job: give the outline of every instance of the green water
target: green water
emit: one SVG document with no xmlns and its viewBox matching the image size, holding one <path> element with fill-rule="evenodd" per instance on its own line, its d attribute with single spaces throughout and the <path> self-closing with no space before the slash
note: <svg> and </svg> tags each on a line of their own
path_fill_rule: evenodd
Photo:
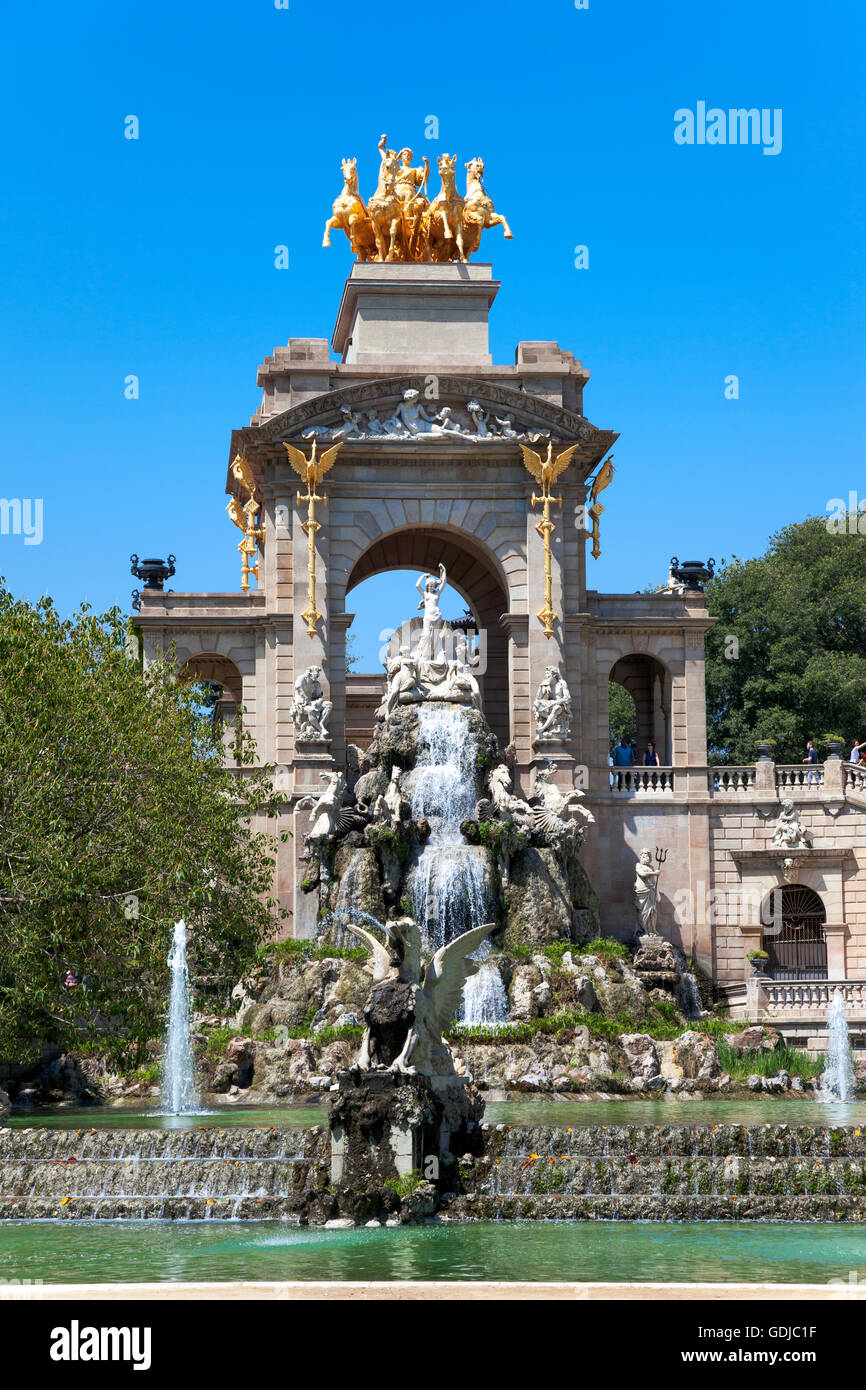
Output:
<svg viewBox="0 0 866 1390">
<path fill-rule="evenodd" d="M 866 1235 L 860 1227 L 741 1223 L 676 1224 L 624 1222 L 552 1223 L 495 1223 L 340 1231 L 285 1228 L 267 1223 L 163 1222 L 5 1222 L 0 1225 L 0 1281 L 123 1282 L 261 1280 L 500 1280 L 736 1282 L 822 1283 L 866 1274 Z"/>
<path fill-rule="evenodd" d="M 264 1107 L 242 1106 L 227 1107 L 190 1115 L 168 1115 L 133 1107 L 98 1107 L 21 1110 L 14 1111 L 8 1123 L 12 1128 L 105 1129 L 131 1129 L 146 1128 L 191 1129 L 202 1127 L 230 1128 L 234 1127 L 309 1126 L 327 1123 L 328 1111 L 326 1106 L 318 1104 L 306 1106 Z"/>
<path fill-rule="evenodd" d="M 746 1124 L 783 1123 L 825 1126 L 866 1124 L 866 1102 L 845 1105 L 784 1098 L 637 1101 L 629 1100 L 603 1102 L 530 1098 L 487 1103 L 485 1119 L 492 1123 L 578 1127 L 594 1125 Z M 190 1116 L 168 1116 L 134 1107 L 39 1110 L 14 1112 L 11 1127 L 92 1128 L 161 1128 L 307 1126 L 327 1123 L 327 1105 L 311 1105 L 276 1107 L 232 1106 Z"/>
</svg>

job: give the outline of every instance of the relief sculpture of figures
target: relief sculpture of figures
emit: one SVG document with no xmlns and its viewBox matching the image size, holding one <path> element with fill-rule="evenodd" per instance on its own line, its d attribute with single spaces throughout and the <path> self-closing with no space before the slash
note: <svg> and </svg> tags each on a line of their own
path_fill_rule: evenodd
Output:
<svg viewBox="0 0 866 1390">
<path fill-rule="evenodd" d="M 811 839 L 806 829 L 802 824 L 793 802 L 790 798 L 785 798 L 782 802 L 782 808 L 775 826 L 771 842 L 771 847 L 796 848 L 806 848 L 811 847 Z"/>
<path fill-rule="evenodd" d="M 533 712 L 536 723 L 536 742 L 565 742 L 569 738 L 572 718 L 572 702 L 568 685 L 556 667 L 548 666 L 533 703 Z"/>
<path fill-rule="evenodd" d="M 329 425 L 308 425 L 301 432 L 302 439 L 345 441 L 368 439 L 405 441 L 410 439 L 429 445 L 439 444 L 450 438 L 493 445 L 506 441 L 549 442 L 549 432 L 518 423 L 518 428 L 512 416 L 497 416 L 474 397 L 454 405 L 441 404 L 435 412 L 422 403 L 420 390 L 409 386 L 389 415 L 374 409 L 360 410 L 345 404 L 339 406 L 340 419 Z"/>
<path fill-rule="evenodd" d="M 412 166 L 413 152 L 408 146 L 398 151 L 388 147 L 386 134 L 379 141 L 378 187 L 365 203 L 360 193 L 356 157 L 341 160 L 344 184 L 325 227 L 323 247 L 329 247 L 331 230 L 343 231 L 359 261 L 402 262 L 464 262 L 479 249 L 483 230 L 501 225 L 505 239 L 514 237 L 506 218 L 495 211 L 493 201 L 484 185 L 484 160 L 477 156 L 466 163 L 466 195 L 459 193 L 456 186 L 457 155 L 442 154 L 437 159 L 441 188 L 434 198 L 428 198 L 429 162 L 425 157 L 419 166 Z"/>
<path fill-rule="evenodd" d="M 323 673 L 319 666 L 310 666 L 295 680 L 293 702 L 290 710 L 296 733 L 296 738 L 300 741 L 325 743 L 330 740 L 328 725 L 333 703 L 325 699 L 322 685 Z"/>
</svg>

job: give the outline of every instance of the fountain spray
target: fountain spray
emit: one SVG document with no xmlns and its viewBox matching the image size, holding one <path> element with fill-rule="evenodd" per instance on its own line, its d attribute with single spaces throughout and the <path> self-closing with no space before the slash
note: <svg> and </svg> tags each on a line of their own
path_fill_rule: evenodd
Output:
<svg viewBox="0 0 866 1390">
<path fill-rule="evenodd" d="M 184 920 L 174 924 L 172 944 L 167 963 L 171 971 L 171 982 L 168 1023 L 163 1075 L 163 1102 L 169 1112 L 176 1115 L 197 1111 L 198 1104 L 194 1075 L 194 1063 L 190 1035 L 190 1008 L 187 957 L 187 929 Z"/>
</svg>

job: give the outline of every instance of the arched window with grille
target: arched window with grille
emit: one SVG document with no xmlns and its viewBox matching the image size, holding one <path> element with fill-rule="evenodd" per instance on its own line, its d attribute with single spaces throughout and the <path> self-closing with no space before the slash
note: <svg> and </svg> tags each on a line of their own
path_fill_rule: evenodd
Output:
<svg viewBox="0 0 866 1390">
<path fill-rule="evenodd" d="M 803 885 L 789 885 L 773 890 L 765 905 L 765 923 L 762 945 L 769 955 L 766 971 L 773 979 L 827 979 L 827 950 L 825 932 L 826 911 L 817 892 Z"/>
</svg>

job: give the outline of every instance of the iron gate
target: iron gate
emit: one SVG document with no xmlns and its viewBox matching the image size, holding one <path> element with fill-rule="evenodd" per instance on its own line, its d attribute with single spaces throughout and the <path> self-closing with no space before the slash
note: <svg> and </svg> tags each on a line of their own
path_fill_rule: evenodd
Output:
<svg viewBox="0 0 866 1390">
<path fill-rule="evenodd" d="M 826 912 L 820 898 L 813 890 L 800 886 L 789 886 L 775 891 L 770 900 L 770 911 L 775 907 L 775 894 L 781 893 L 781 931 L 775 932 L 772 927 L 765 929 L 762 944 L 769 956 L 766 968 L 767 974 L 776 980 L 797 979 L 827 979 L 827 951 L 824 927 Z"/>
</svg>

